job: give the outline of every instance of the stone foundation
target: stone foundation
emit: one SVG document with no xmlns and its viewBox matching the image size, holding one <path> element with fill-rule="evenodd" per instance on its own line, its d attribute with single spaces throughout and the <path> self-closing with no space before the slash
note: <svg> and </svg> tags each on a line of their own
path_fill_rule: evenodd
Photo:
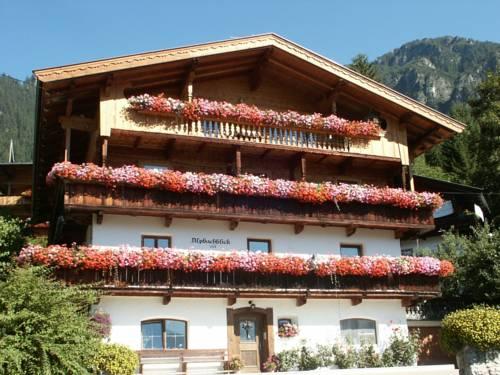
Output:
<svg viewBox="0 0 500 375">
<path fill-rule="evenodd" d="M 496 375 L 500 374 L 500 351 L 494 351 L 482 352 L 471 347 L 466 347 L 457 354 L 457 360 L 460 371 L 460 375 Z"/>
</svg>

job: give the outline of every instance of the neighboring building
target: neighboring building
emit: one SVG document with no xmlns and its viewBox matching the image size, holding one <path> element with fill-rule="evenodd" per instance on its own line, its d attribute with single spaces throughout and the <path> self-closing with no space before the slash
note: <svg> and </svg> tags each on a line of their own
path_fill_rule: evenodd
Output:
<svg viewBox="0 0 500 375">
<path fill-rule="evenodd" d="M 24 163 L 20 162 L 11 162 L 7 163 L 0 163 L 0 214 L 7 214 L 26 218 L 31 216 L 31 202 L 32 184 L 33 164 L 28 162 Z"/>
<path fill-rule="evenodd" d="M 394 329 L 407 330 L 405 307 L 417 301 L 439 295 L 437 277 L 380 277 L 358 276 L 320 275 L 316 271 L 295 275 L 299 266 L 313 269 L 318 261 L 328 268 L 330 256 L 400 256 L 400 237 L 409 233 L 434 228 L 431 204 L 418 208 L 399 208 L 413 199 L 407 192 L 359 188 L 363 183 L 411 190 L 415 187 L 408 166 L 412 158 L 464 129 L 462 124 L 395 91 L 274 34 L 268 34 L 34 71 L 38 81 L 38 115 L 35 160 L 34 210 L 38 220 L 51 219 L 50 240 L 54 243 L 85 243 L 110 250 L 123 245 L 129 246 L 111 260 L 122 262 L 113 270 L 103 258 L 95 258 L 79 271 L 61 273 L 61 277 L 83 281 L 104 281 L 104 292 L 98 307 L 112 316 L 111 341 L 125 344 L 141 352 L 145 372 L 169 362 L 171 366 L 197 366 L 197 362 L 239 356 L 245 361 L 245 371 L 256 371 L 268 356 L 306 340 L 311 344 L 335 342 L 343 338 L 384 346 Z M 195 120 L 170 113 L 172 105 L 160 98 L 144 97 L 128 100 L 132 95 L 160 95 L 186 100 L 188 110 L 194 98 L 250 104 L 266 109 L 332 115 L 368 123 L 348 123 L 330 118 L 332 131 L 312 125 L 324 120 L 286 120 L 290 117 L 258 112 L 267 121 L 251 122 L 258 110 L 246 108 L 245 120 L 221 118 L 215 103 L 203 103 Z M 343 182 L 343 195 L 320 205 L 300 201 L 320 199 L 318 190 L 285 181 Z M 130 254 L 157 256 L 167 263 L 179 253 L 163 250 L 153 253 L 131 247 L 185 249 L 179 268 L 143 258 L 140 268 Z M 217 254 L 236 249 L 236 261 L 228 255 L 228 267 L 239 267 L 235 271 L 217 270 L 203 263 L 210 253 Z M 246 173 L 282 180 L 270 182 L 249 177 L 236 193 L 228 193 L 228 175 L 240 176 Z M 46 185 L 46 177 L 54 164 L 65 160 L 75 164 L 90 162 L 114 168 L 132 164 L 143 168 L 103 170 L 93 166 L 58 165 L 51 177 L 55 184 Z M 298 336 L 282 339 L 278 329 L 288 324 L 298 326 Z M 215 182 L 207 188 L 195 172 L 226 174 L 209 178 Z M 162 170 L 178 170 L 194 174 L 156 179 Z M 389 198 L 394 193 L 394 200 L 383 205 L 365 203 Z M 254 272 L 255 262 L 274 271 Z M 187 256 L 194 248 L 204 255 Z M 272 256 L 246 254 L 258 251 Z M 304 130 L 304 121 L 315 128 Z M 299 257 L 284 257 L 285 252 Z"/>
<path fill-rule="evenodd" d="M 424 231 L 410 234 L 401 240 L 401 249 L 402 255 L 416 255 L 419 250 L 436 250 L 438 245 L 441 243 L 443 233 L 451 228 L 460 233 L 469 233 L 471 227 L 480 222 L 484 222 L 489 213 L 489 208 L 483 194 L 483 189 L 422 176 L 414 175 L 415 189 L 418 191 L 426 191 L 438 193 L 442 196 L 445 202 L 442 207 L 434 212 L 434 216 L 435 228 L 428 231 Z"/>
</svg>

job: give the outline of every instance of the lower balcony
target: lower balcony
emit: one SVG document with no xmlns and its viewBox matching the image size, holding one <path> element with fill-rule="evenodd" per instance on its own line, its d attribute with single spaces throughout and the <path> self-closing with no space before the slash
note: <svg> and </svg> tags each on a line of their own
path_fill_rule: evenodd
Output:
<svg viewBox="0 0 500 375">
<path fill-rule="evenodd" d="M 349 257 L 256 253 L 252 252 L 215 252 L 171 249 L 132 248 L 111 248 L 76 246 L 71 247 L 55 245 L 50 247 L 30 246 L 22 250 L 18 258 L 19 264 L 43 265 L 53 268 L 56 276 L 70 284 L 92 284 L 114 295 L 139 295 L 162 296 L 167 304 L 172 297 L 227 298 L 230 305 L 238 298 L 296 298 L 299 305 L 306 303 L 308 298 L 347 298 L 358 304 L 364 298 L 400 298 L 408 305 L 416 301 L 433 298 L 440 295 L 439 279 L 453 273 L 453 264 L 430 257 L 391 257 L 377 256 Z"/>
<path fill-rule="evenodd" d="M 64 193 L 64 206 L 67 212 L 82 212 L 153 216 L 224 220 L 230 220 L 235 226 L 240 221 L 271 223 L 287 223 L 296 225 L 296 232 L 300 232 L 302 225 L 340 226 L 352 228 L 360 227 L 399 230 L 422 230 L 435 228 L 431 209 L 423 209 L 415 210 L 390 206 L 355 203 L 339 203 L 327 202 L 320 204 L 305 203 L 294 200 L 269 197 L 248 196 L 217 193 L 213 196 L 188 192 L 178 193 L 164 190 L 148 189 L 122 185 L 112 188 L 97 184 L 73 182 L 61 182 Z"/>
</svg>

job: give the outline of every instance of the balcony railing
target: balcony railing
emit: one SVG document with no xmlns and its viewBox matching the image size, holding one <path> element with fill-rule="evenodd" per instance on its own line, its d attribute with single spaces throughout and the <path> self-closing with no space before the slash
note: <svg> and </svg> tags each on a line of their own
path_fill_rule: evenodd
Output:
<svg viewBox="0 0 500 375">
<path fill-rule="evenodd" d="M 126 186 L 119 186 L 112 188 L 97 184 L 66 182 L 60 181 L 64 194 L 64 205 L 67 210 L 124 214 L 134 213 L 135 215 L 180 217 L 189 218 L 281 223 L 295 224 L 345 226 L 402 230 L 417 229 L 430 229 L 434 228 L 432 209 L 422 209 L 416 210 L 380 205 L 373 205 L 358 203 L 338 203 L 328 202 L 320 204 L 303 203 L 292 199 L 235 195 L 220 193 L 210 196 L 205 194 L 179 193 Z"/>
<path fill-rule="evenodd" d="M 364 139 L 352 140 L 346 137 L 335 136 L 326 132 L 270 127 L 265 127 L 242 123 L 223 122 L 216 120 L 183 121 L 175 119 L 172 119 L 165 124 L 165 133 L 180 136 L 193 137 L 239 143 L 247 143 L 269 145 L 287 148 L 295 148 L 315 150 L 323 152 L 350 152 L 352 147 L 355 153 L 356 147 L 366 147 L 368 140 Z"/>
</svg>

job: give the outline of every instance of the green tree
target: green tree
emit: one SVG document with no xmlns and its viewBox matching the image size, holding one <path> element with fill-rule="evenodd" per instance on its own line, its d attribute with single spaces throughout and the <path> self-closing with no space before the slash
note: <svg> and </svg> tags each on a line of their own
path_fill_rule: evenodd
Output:
<svg viewBox="0 0 500 375">
<path fill-rule="evenodd" d="M 367 55 L 363 54 L 357 54 L 352 60 L 351 64 L 348 65 L 348 67 L 365 76 L 372 79 L 377 80 L 378 78 L 378 73 L 377 66 L 373 62 L 369 62 Z"/>
<path fill-rule="evenodd" d="M 438 246 L 437 257 L 449 260 L 455 265 L 455 271 L 453 275 L 444 279 L 441 286 L 442 294 L 441 298 L 428 301 L 422 305 L 423 313 L 426 318 L 439 319 L 448 312 L 482 303 L 494 306 L 500 304 L 500 229 L 491 227 L 487 225 L 474 227 L 470 235 L 463 235 L 451 232 L 444 233 L 443 242 Z"/>
<path fill-rule="evenodd" d="M 96 302 L 96 292 L 76 287 L 68 287 L 61 283 L 49 279 L 45 270 L 38 268 L 19 268 L 12 271 L 0 285 L 0 375 L 30 375 L 87 374 L 91 362 L 99 348 L 100 336 L 90 318 L 89 313 L 89 306 Z"/>
<path fill-rule="evenodd" d="M 478 186 L 483 187 L 492 213 L 493 222 L 500 224 L 500 115 L 500 71 L 488 74 L 485 81 L 481 83 L 478 89 L 478 97 L 470 102 L 472 113 L 477 122 L 479 130 L 478 139 L 478 147 L 474 150 L 477 154 L 477 168 L 474 175 L 474 180 Z"/>
</svg>

